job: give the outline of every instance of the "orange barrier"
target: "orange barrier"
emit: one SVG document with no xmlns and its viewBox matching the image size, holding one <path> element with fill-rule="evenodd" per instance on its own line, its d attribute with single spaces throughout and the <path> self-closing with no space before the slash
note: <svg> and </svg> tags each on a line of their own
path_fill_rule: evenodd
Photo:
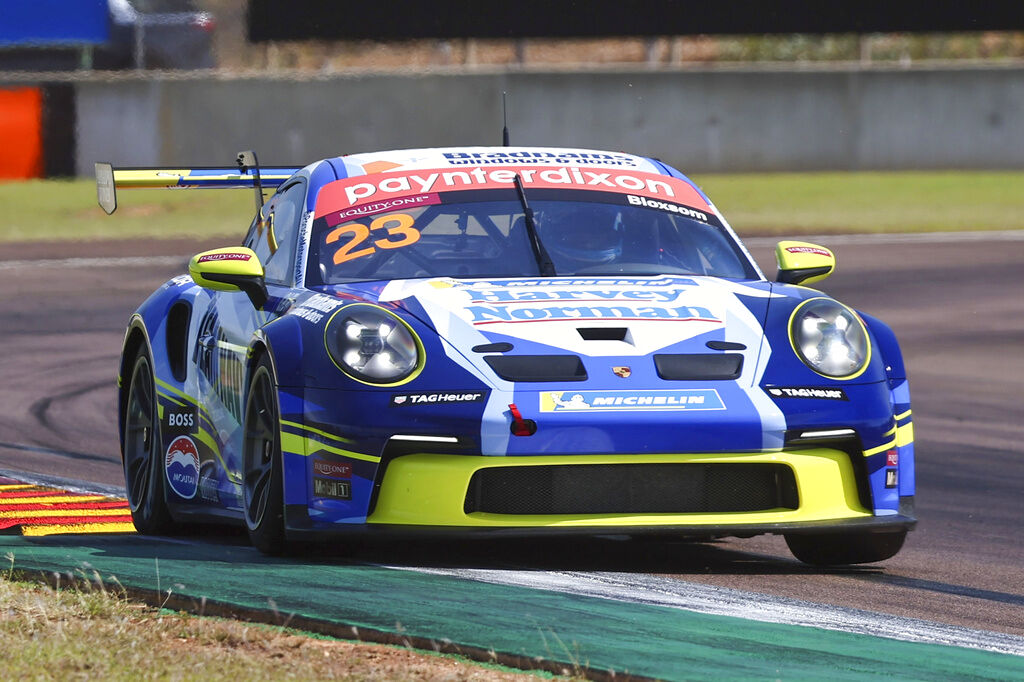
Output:
<svg viewBox="0 0 1024 682">
<path fill-rule="evenodd" d="M 43 170 L 42 114 L 43 104 L 42 90 L 36 86 L 10 89 L 0 89 L 0 179 L 42 178 Z"/>
</svg>

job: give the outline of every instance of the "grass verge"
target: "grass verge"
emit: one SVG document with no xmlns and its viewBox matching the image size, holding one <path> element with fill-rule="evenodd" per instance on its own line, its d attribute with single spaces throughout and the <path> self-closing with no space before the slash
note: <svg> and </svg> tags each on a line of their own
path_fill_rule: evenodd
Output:
<svg viewBox="0 0 1024 682">
<path fill-rule="evenodd" d="M 694 177 L 742 236 L 874 232 L 914 232 L 1024 229 L 1024 172 L 949 172 L 885 172 L 742 174 L 701 174 Z M 33 241 L 71 241 L 137 238 L 226 237 L 236 241 L 246 232 L 253 211 L 252 196 L 249 190 L 124 190 L 119 193 L 120 208 L 108 218 L 97 205 L 93 181 L 83 180 L 46 180 L 0 183 L 0 202 L 6 213 L 0 224 L 0 242 Z"/>
<path fill-rule="evenodd" d="M 457 656 L 436 654 L 400 647 L 338 640 L 292 629 L 247 623 L 220 618 L 201 617 L 145 605 L 128 599 L 123 589 L 83 577 L 64 590 L 25 580 L 13 572 L 0 580 L 0 664 L 4 679 L 93 679 L 134 681 L 139 679 L 230 680 L 248 679 L 351 680 L 492 680 L 515 681 L 557 679 L 546 673 L 531 674 L 494 665 L 484 665 Z"/>
</svg>

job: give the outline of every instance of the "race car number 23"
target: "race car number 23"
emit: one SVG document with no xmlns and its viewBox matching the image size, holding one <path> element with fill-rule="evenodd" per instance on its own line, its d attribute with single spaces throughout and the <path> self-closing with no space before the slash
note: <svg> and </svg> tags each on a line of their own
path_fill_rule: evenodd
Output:
<svg viewBox="0 0 1024 682">
<path fill-rule="evenodd" d="M 396 249 L 416 243 L 420 238 L 420 232 L 412 227 L 414 222 L 413 217 L 407 214 L 393 214 L 377 217 L 367 226 L 361 223 L 349 223 L 335 228 L 327 234 L 325 242 L 329 244 L 339 242 L 347 234 L 348 240 L 341 245 L 334 254 L 333 261 L 335 265 L 374 254 L 377 248 L 384 249 Z M 388 236 L 376 239 L 364 246 L 375 232 L 385 229 Z"/>
</svg>

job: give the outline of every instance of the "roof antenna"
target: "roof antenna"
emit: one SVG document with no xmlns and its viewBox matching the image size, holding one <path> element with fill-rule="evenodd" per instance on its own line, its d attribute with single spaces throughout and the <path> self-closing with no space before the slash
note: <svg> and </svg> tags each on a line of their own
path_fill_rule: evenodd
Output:
<svg viewBox="0 0 1024 682">
<path fill-rule="evenodd" d="M 507 93 L 504 90 L 502 94 L 503 116 L 503 129 L 502 134 L 503 146 L 507 147 L 510 146 L 510 140 L 509 131 L 507 123 L 507 112 L 506 97 Z"/>
<path fill-rule="evenodd" d="M 240 173 L 244 175 L 251 173 L 253 177 L 255 192 L 255 205 L 257 214 L 259 214 L 263 205 L 263 196 L 259 165 L 254 151 L 247 150 L 238 153 L 236 160 Z"/>
</svg>

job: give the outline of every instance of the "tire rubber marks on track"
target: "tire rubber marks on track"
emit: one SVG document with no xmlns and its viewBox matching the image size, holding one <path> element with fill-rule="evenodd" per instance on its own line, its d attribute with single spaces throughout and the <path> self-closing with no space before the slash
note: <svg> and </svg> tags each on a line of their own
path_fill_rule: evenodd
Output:
<svg viewBox="0 0 1024 682">
<path fill-rule="evenodd" d="M 804 626 L 906 641 L 956 646 L 1024 656 L 1024 637 L 848 608 L 689 582 L 649 575 L 597 572 L 491 570 L 486 569 L 411 568 L 403 566 L 386 567 L 498 584 L 513 585 L 627 602 L 676 608 L 701 613 L 735 617 L 756 621 Z"/>
<path fill-rule="evenodd" d="M 37 536 L 58 534 L 105 533 L 135 533 L 127 500 L 96 494 L 80 494 L 46 486 L 28 484 L 14 479 L 0 477 L 0 534 L 19 534 L 27 536 Z"/>
</svg>

